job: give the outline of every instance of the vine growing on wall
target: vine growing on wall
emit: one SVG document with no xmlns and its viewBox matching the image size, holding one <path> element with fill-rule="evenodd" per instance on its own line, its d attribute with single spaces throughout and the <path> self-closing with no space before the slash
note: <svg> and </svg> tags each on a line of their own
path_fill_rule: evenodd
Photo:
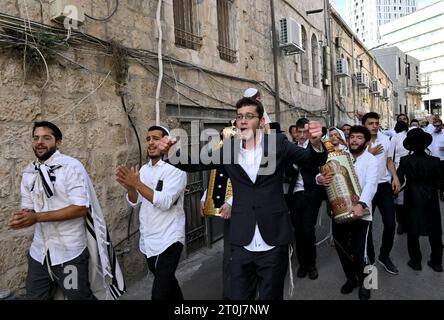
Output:
<svg viewBox="0 0 444 320">
<path fill-rule="evenodd" d="M 128 53 L 126 48 L 114 42 L 111 43 L 112 57 L 112 62 L 114 74 L 116 85 L 116 94 L 119 96 L 124 96 L 126 87 L 128 83 L 128 71 L 129 67 L 128 58 Z"/>
</svg>

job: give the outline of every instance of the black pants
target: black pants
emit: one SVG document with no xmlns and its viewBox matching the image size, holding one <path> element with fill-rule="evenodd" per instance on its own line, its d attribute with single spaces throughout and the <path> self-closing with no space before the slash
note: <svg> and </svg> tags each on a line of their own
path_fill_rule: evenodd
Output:
<svg viewBox="0 0 444 320">
<path fill-rule="evenodd" d="M 314 267 L 316 264 L 316 241 L 315 228 L 321 202 L 319 201 L 314 201 L 306 192 L 298 192 L 293 195 L 291 202 L 290 211 L 291 219 L 294 227 L 295 233 L 296 254 L 300 265 L 307 267 Z"/>
<path fill-rule="evenodd" d="M 96 300 L 90 288 L 88 267 L 89 255 L 87 247 L 79 256 L 69 261 L 59 265 L 51 266 L 49 251 L 46 257 L 43 265 L 34 259 L 28 253 L 28 273 L 26 281 L 26 298 L 29 300 L 48 300 L 52 299 L 57 288 L 61 289 L 65 297 L 69 300 Z M 53 279 L 49 275 L 48 264 L 50 267 Z"/>
<path fill-rule="evenodd" d="M 382 242 L 379 257 L 382 259 L 388 258 L 393 247 L 396 225 L 395 215 L 394 202 L 392 194 L 392 188 L 390 183 L 379 183 L 377 190 L 372 202 L 373 208 L 373 214 L 377 206 L 380 211 L 384 226 L 383 231 Z M 373 244 L 372 232 L 369 233 L 368 253 L 371 263 L 374 263 L 375 259 L 375 252 Z M 370 232 L 372 229 L 372 223 L 370 226 Z"/>
<path fill-rule="evenodd" d="M 259 296 L 259 300 L 283 300 L 284 282 L 288 267 L 288 245 L 277 246 L 270 250 L 262 252 L 253 252 L 246 250 L 243 246 L 231 245 L 231 300 L 253 300 L 256 295 L 256 288 L 258 288 Z"/>
<path fill-rule="evenodd" d="M 434 265 L 442 265 L 443 250 L 443 246 L 442 242 L 441 235 L 432 235 L 428 237 L 431 249 L 431 254 L 430 259 Z M 418 235 L 408 234 L 407 237 L 407 243 L 409 255 L 411 260 L 415 263 L 421 263 L 422 257 L 420 248 L 419 237 Z"/>
<path fill-rule="evenodd" d="M 333 222 L 332 227 L 333 236 L 335 241 L 335 247 L 345 274 L 348 280 L 353 281 L 358 281 L 358 284 L 361 286 L 366 275 L 363 270 L 367 264 L 365 260 L 366 252 L 366 241 L 369 233 L 370 221 L 360 220 L 340 224 Z"/>
<path fill-rule="evenodd" d="M 225 300 L 229 300 L 231 295 L 231 275 L 230 277 L 231 272 L 230 268 L 231 260 L 231 256 L 230 233 L 230 220 L 224 220 L 224 243 L 223 266 L 223 289 L 222 298 Z"/>
<path fill-rule="evenodd" d="M 162 300 L 179 301 L 183 300 L 183 296 L 175 274 L 180 258 L 183 247 L 183 244 L 179 242 L 175 242 L 159 255 L 147 258 L 147 261 L 149 269 L 154 275 L 154 279 L 152 289 L 152 300 Z"/>
<path fill-rule="evenodd" d="M 399 225 L 403 228 L 405 228 L 405 223 L 404 223 L 407 213 L 405 205 L 394 204 L 396 215 L 396 220 L 398 224 Z"/>
</svg>

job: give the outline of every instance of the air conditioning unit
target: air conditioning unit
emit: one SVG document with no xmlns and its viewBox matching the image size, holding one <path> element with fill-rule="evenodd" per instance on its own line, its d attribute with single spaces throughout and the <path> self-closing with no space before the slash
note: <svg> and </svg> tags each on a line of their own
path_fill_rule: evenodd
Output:
<svg viewBox="0 0 444 320">
<path fill-rule="evenodd" d="M 377 80 L 373 80 L 371 84 L 370 93 L 374 94 L 375 95 L 380 95 L 381 93 L 380 86 L 380 82 Z"/>
<path fill-rule="evenodd" d="M 280 19 L 280 42 L 279 47 L 287 54 L 294 54 L 304 52 L 304 49 L 302 43 L 302 36 L 301 25 L 292 18 L 288 17 Z"/>
<path fill-rule="evenodd" d="M 382 98 L 385 100 L 389 100 L 389 95 L 388 88 L 383 88 L 382 93 Z"/>
<path fill-rule="evenodd" d="M 348 63 L 346 59 L 341 58 L 336 60 L 336 76 L 341 77 L 348 76 Z"/>
<path fill-rule="evenodd" d="M 368 75 L 362 72 L 358 72 L 356 76 L 357 85 L 360 87 L 364 88 L 368 88 L 369 84 L 369 80 Z"/>
<path fill-rule="evenodd" d="M 85 18 L 84 9 L 79 4 L 76 0 L 50 0 L 49 5 L 50 3 L 50 14 L 51 20 L 64 24 L 66 18 L 70 20 L 66 21 L 72 25 L 76 22 L 78 26 L 85 22 Z"/>
</svg>

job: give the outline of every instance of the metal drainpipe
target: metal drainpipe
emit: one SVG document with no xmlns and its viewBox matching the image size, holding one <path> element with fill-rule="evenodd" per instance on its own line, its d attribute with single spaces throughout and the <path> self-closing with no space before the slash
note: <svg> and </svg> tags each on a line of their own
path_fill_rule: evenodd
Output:
<svg viewBox="0 0 444 320">
<path fill-rule="evenodd" d="M 272 43 L 273 47 L 273 57 L 274 75 L 275 89 L 274 87 L 275 95 L 275 121 L 280 123 L 280 102 L 279 87 L 278 66 L 278 62 L 277 62 L 279 50 L 276 32 L 275 14 L 274 7 L 274 0 L 270 0 L 271 18 Z"/>
<path fill-rule="evenodd" d="M 331 4 L 326 0 L 326 4 L 328 17 L 328 33 L 330 49 L 330 58 L 331 80 L 331 101 L 330 118 L 330 122 L 329 126 L 331 126 L 335 125 L 335 69 L 335 65 L 334 56 L 333 54 L 335 51 L 334 45 L 332 41 L 333 32 L 332 31 L 332 23 Z"/>
<path fill-rule="evenodd" d="M 353 113 L 353 117 L 356 113 L 356 100 L 355 83 L 356 85 L 356 89 L 358 88 L 357 84 L 357 80 L 355 76 L 355 45 L 354 36 L 351 37 L 352 43 L 352 89 Z"/>
</svg>

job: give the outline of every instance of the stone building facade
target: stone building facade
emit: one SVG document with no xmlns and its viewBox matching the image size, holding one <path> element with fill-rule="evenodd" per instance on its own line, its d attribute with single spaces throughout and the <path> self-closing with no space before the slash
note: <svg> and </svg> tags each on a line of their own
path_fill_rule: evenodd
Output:
<svg viewBox="0 0 444 320">
<path fill-rule="evenodd" d="M 338 13 L 332 7 L 331 12 L 331 38 L 332 40 L 331 51 L 334 63 L 332 76 L 335 80 L 333 89 L 334 103 L 338 111 L 335 115 L 335 122 L 354 124 L 357 120 L 355 116 L 357 112 L 361 114 L 371 111 L 377 112 L 381 118 L 381 125 L 385 128 L 391 127 L 393 123 L 393 83 L 388 74 L 364 45 L 356 36 L 347 25 Z M 339 72 L 338 63 L 347 66 Z M 343 59 L 341 63 L 337 61 Z"/>
<path fill-rule="evenodd" d="M 0 137 L 3 143 L 0 161 L 0 287 L 23 293 L 26 272 L 26 255 L 33 232 L 32 228 L 19 231 L 7 230 L 7 221 L 20 204 L 19 188 L 22 170 L 33 158 L 31 147 L 31 130 L 34 120 L 49 120 L 59 125 L 64 135 L 63 153 L 76 157 L 84 164 L 92 179 L 104 210 L 111 237 L 119 252 L 124 271 L 129 280 L 137 273 L 146 272 L 145 262 L 138 250 L 137 214 L 129 210 L 124 200 L 124 191 L 114 180 L 114 170 L 119 163 L 134 164 L 145 160 L 144 136 L 146 128 L 156 122 L 156 91 L 159 73 L 158 48 L 159 35 L 156 24 L 157 0 L 122 0 L 113 14 L 116 1 L 75 0 L 88 16 L 105 21 L 98 21 L 87 17 L 84 24 L 69 34 L 63 26 L 51 20 L 49 0 L 0 0 Z M 235 116 L 234 105 L 247 87 L 257 87 L 263 93 L 263 103 L 274 120 L 274 79 L 270 1 L 163 0 L 161 8 L 163 79 L 159 97 L 160 121 L 171 128 L 180 126 L 188 130 L 195 125 L 200 129 L 211 127 L 218 129 Z M 303 25 L 306 39 L 304 55 L 285 56 L 279 51 L 278 60 L 281 106 L 281 125 L 284 130 L 301 115 L 324 121 L 326 117 L 326 89 L 322 85 L 322 61 L 321 48 L 324 36 L 323 15 L 307 15 L 305 10 L 323 8 L 324 1 L 277 0 L 275 4 L 277 29 L 280 18 L 290 16 Z M 186 206 L 187 216 L 187 252 L 215 241 L 221 223 L 201 219 L 197 211 L 204 175 L 189 175 Z M 138 145 L 138 138 L 141 142 L 141 154 Z"/>
</svg>

